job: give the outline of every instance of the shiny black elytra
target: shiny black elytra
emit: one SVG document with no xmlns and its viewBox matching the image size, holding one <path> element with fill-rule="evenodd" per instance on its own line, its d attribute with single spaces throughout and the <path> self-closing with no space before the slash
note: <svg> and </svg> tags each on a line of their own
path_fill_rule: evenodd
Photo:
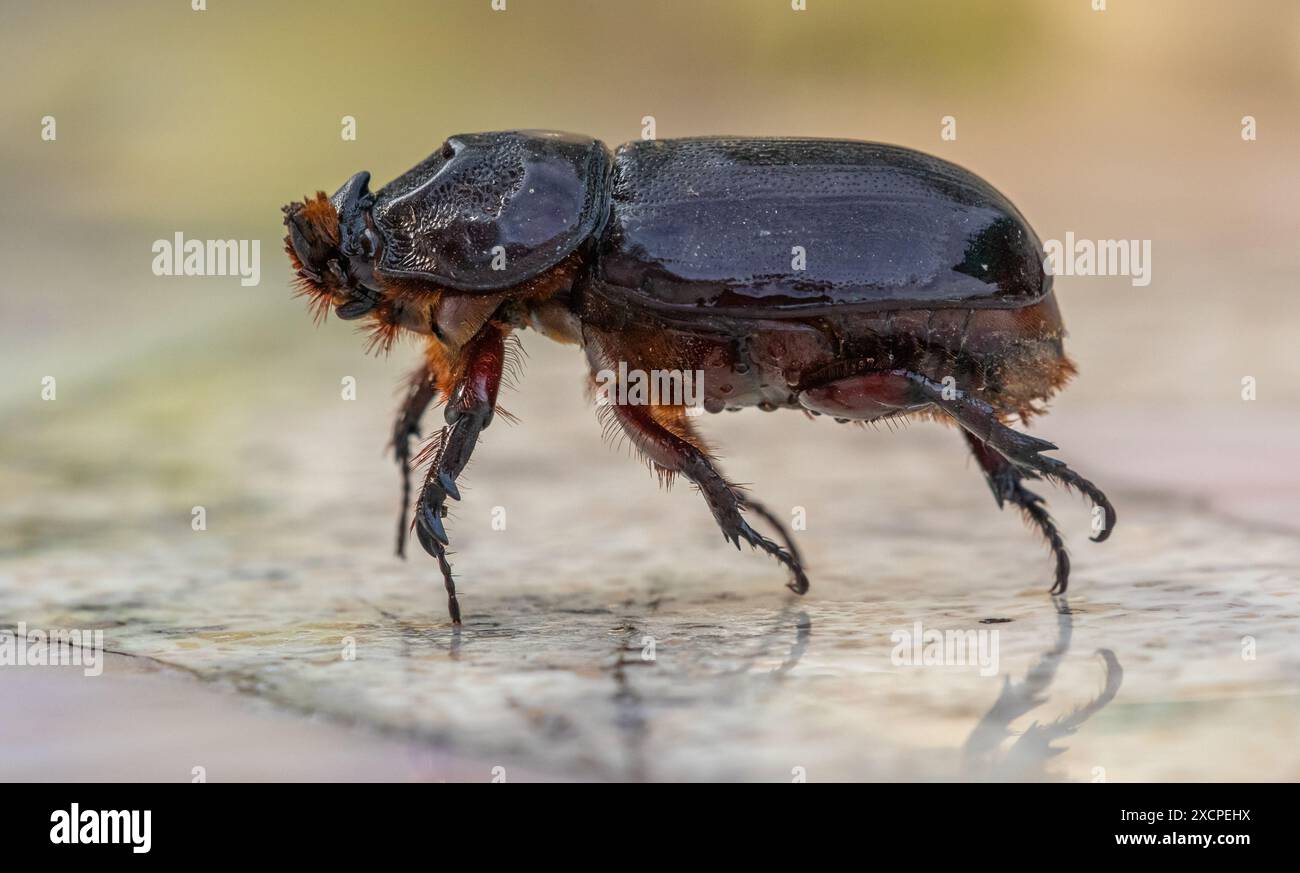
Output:
<svg viewBox="0 0 1300 873">
<path fill-rule="evenodd" d="M 953 164 L 895 145 L 840 140 L 713 137 L 626 143 L 614 152 L 590 137 L 543 131 L 455 135 L 427 159 L 376 193 L 368 191 L 369 173 L 357 173 L 329 199 L 323 193 L 285 207 L 286 251 L 317 313 L 370 321 L 373 343 L 386 350 L 403 330 L 426 337 L 425 362 L 413 375 L 392 436 L 404 488 L 396 551 L 404 553 L 412 445 L 426 407 L 441 397 L 447 423 L 415 461 L 430 460 L 412 524 L 422 547 L 439 561 L 454 623 L 461 615 L 446 549 L 446 500 L 460 498 L 456 483 L 482 430 L 491 423 L 511 332 L 527 328 L 583 348 L 593 372 L 703 372 L 703 409 L 787 408 L 859 423 L 919 414 L 958 425 L 1001 506 L 1010 501 L 1045 536 L 1056 560 L 1053 593 L 1066 591 L 1070 567 L 1065 546 L 1039 497 L 1024 486 L 1025 479 L 1045 478 L 1083 493 L 1096 505 L 1094 541 L 1107 539 L 1117 515 L 1102 492 L 1059 460 L 1042 454 L 1057 447 L 1007 427 L 1008 420 L 1032 418 L 1075 371 L 1063 350 L 1064 330 L 1037 236 L 1014 206 L 983 180 Z M 680 399 L 649 403 L 610 401 L 601 408 L 664 479 L 683 475 L 699 488 L 727 540 L 760 548 L 788 567 L 797 593 L 809 588 L 800 555 L 778 518 L 723 479 Z M 783 546 L 757 533 L 741 515 L 748 509 L 775 527 Z"/>
</svg>

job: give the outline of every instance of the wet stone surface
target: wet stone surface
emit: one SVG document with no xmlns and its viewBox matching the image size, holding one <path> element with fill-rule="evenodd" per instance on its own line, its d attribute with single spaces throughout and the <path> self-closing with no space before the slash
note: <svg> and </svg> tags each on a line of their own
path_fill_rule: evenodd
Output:
<svg viewBox="0 0 1300 873">
<path fill-rule="evenodd" d="M 491 429 L 448 520 L 466 623 L 452 628 L 434 563 L 416 549 L 404 563 L 389 555 L 396 513 L 396 475 L 379 452 L 392 403 L 386 384 L 401 368 L 373 361 L 361 367 L 362 401 L 323 403 L 268 385 L 239 400 L 203 406 L 188 424 L 149 445 L 105 403 L 64 411 L 104 434 L 104 444 L 82 469 L 70 504 L 61 422 L 29 421 L 19 441 L 45 464 L 8 465 L 3 476 L 27 498 L 3 508 L 7 558 L 0 587 L 0 624 L 103 629 L 109 651 L 181 669 L 222 692 L 253 696 L 287 712 L 353 725 L 508 772 L 586 779 L 968 779 L 1094 780 L 1300 778 L 1299 539 L 1288 531 L 1228 518 L 1207 504 L 1114 481 L 1099 450 L 1088 450 L 1086 417 L 1043 422 L 1064 457 L 1108 488 L 1121 516 L 1114 537 L 1102 546 L 1086 542 L 1089 514 L 1076 497 L 1042 486 L 1072 548 L 1076 568 L 1068 597 L 1049 598 L 1050 566 L 1045 550 L 1010 512 L 998 513 L 955 432 L 921 423 L 898 435 L 756 412 L 705 421 L 725 450 L 723 467 L 788 519 L 802 508 L 807 530 L 795 532 L 811 568 L 812 591 L 796 598 L 776 562 L 723 543 L 698 495 L 680 485 L 665 495 L 632 460 L 599 445 L 599 427 L 581 401 L 576 361 L 544 352 L 529 366 L 531 388 L 502 399 L 525 423 Z M 924 630 L 984 634 L 986 666 L 898 664 L 899 634 L 913 635 Z M 191 530 L 191 504 L 206 506 L 207 530 Z M 131 390 L 148 392 L 153 376 L 126 374 Z M 165 409 L 182 403 L 179 388 L 154 395 Z"/>
</svg>

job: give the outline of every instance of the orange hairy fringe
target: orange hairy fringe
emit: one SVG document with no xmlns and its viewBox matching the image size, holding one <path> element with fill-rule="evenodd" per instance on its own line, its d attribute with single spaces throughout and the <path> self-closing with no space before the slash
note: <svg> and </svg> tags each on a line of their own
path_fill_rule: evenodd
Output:
<svg viewBox="0 0 1300 873">
<path fill-rule="evenodd" d="M 441 454 L 448 429 L 444 426 L 434 431 L 412 458 L 412 466 L 417 469 L 433 463 Z"/>
<path fill-rule="evenodd" d="M 502 385 L 512 390 L 516 390 L 523 373 L 523 362 L 528 356 L 519 337 L 512 333 L 505 338 L 504 351 Z"/>
<path fill-rule="evenodd" d="M 323 191 L 318 191 L 315 198 L 305 197 L 303 207 L 299 214 L 308 222 L 321 232 L 331 245 L 338 246 L 340 241 L 339 230 L 339 219 L 337 211 Z"/>
<path fill-rule="evenodd" d="M 617 452 L 627 447 L 632 455 L 644 463 L 657 478 L 661 487 L 670 488 L 678 473 L 661 465 L 652 459 L 645 447 L 649 437 L 623 421 L 617 414 L 615 403 L 611 402 L 597 406 L 597 417 L 602 429 L 602 440 L 611 445 Z M 686 413 L 684 406 L 660 405 L 650 405 L 645 408 L 654 422 L 668 432 L 699 450 L 710 461 L 717 461 L 716 451 L 697 432 Z M 587 382 L 587 393 L 589 400 L 595 401 L 596 388 L 595 381 L 589 378 Z"/>
<path fill-rule="evenodd" d="M 327 319 L 332 303 L 330 292 L 323 286 L 313 281 L 302 273 L 303 266 L 292 245 L 290 238 L 286 236 L 284 242 L 284 249 L 290 259 L 295 274 L 291 281 L 294 297 L 306 298 L 313 322 L 317 325 L 324 323 Z"/>
<path fill-rule="evenodd" d="M 377 308 L 377 314 L 370 324 L 359 326 L 358 332 L 366 335 L 364 354 L 387 357 L 401 334 L 401 327 L 396 321 L 390 303 L 382 303 Z"/>
<path fill-rule="evenodd" d="M 291 236 L 284 237 L 284 247 L 295 273 L 293 281 L 295 296 L 307 298 L 314 322 L 319 325 L 326 320 L 332 302 L 331 293 L 327 287 L 313 281 L 302 274 L 304 267 L 292 245 Z M 318 191 L 315 198 L 306 196 L 297 215 L 311 225 L 313 229 L 332 245 L 337 246 L 339 242 L 338 213 L 323 191 Z"/>
</svg>

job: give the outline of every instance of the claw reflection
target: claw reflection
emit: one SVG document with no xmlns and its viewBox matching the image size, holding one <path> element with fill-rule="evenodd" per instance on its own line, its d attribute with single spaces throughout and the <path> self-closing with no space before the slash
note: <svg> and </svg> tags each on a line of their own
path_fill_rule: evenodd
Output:
<svg viewBox="0 0 1300 873">
<path fill-rule="evenodd" d="M 1065 597 L 1054 598 L 1058 608 L 1058 632 L 1055 644 L 1032 665 L 1021 682 L 1014 682 L 1007 678 L 996 701 L 971 732 L 963 748 L 963 774 L 965 778 L 978 781 L 1031 781 L 1052 779 L 1046 768 L 1047 762 L 1064 751 L 1064 747 L 1053 747 L 1052 743 L 1075 733 L 1080 726 L 1114 699 L 1123 681 L 1123 669 L 1110 649 L 1098 649 L 1105 671 L 1103 688 L 1096 698 L 1047 724 L 1032 723 L 1006 751 L 1001 751 L 1002 743 L 1012 735 L 1009 724 L 1043 704 L 1047 698 L 1047 692 L 1071 643 L 1073 619 Z"/>
<path fill-rule="evenodd" d="M 771 672 L 774 677 L 780 677 L 792 670 L 799 662 L 807 650 L 811 636 L 811 619 L 805 611 L 800 611 L 795 621 L 795 639 L 792 644 L 789 653 L 780 665 Z"/>
<path fill-rule="evenodd" d="M 769 628 L 760 638 L 758 647 L 744 657 L 737 666 L 719 673 L 720 677 L 743 677 L 756 675 L 756 669 L 760 661 L 772 657 L 772 651 L 793 629 L 794 637 L 781 664 L 766 673 L 770 678 L 781 678 L 795 667 L 806 653 L 811 639 L 812 625 L 811 618 L 805 610 L 800 610 L 796 613 L 794 607 L 787 605 L 778 612 Z"/>
</svg>

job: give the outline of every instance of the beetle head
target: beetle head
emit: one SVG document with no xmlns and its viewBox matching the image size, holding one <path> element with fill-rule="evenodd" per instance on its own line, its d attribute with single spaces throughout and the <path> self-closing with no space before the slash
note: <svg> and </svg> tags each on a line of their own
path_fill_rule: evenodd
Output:
<svg viewBox="0 0 1300 873">
<path fill-rule="evenodd" d="M 378 238 L 367 219 L 374 198 L 368 190 L 369 172 L 355 174 L 329 199 L 323 192 L 283 207 L 286 228 L 285 249 L 297 274 L 297 283 L 301 294 L 310 297 L 318 318 L 323 317 L 333 304 L 338 316 L 347 320 L 361 317 L 375 308 L 383 297 L 374 285 L 373 261 L 378 249 Z"/>
<path fill-rule="evenodd" d="M 319 321 L 332 308 L 341 319 L 350 320 L 370 315 L 374 321 L 371 347 L 387 350 L 400 328 L 435 338 L 448 355 L 456 355 L 506 298 L 504 294 L 445 295 L 425 292 L 404 301 L 401 283 L 379 285 L 373 267 L 381 252 L 381 242 L 370 215 L 375 199 L 367 187 L 370 175 L 362 171 L 351 178 L 330 198 L 323 193 L 284 206 L 285 249 L 297 274 L 296 283 L 300 295 L 308 297 Z"/>
</svg>

